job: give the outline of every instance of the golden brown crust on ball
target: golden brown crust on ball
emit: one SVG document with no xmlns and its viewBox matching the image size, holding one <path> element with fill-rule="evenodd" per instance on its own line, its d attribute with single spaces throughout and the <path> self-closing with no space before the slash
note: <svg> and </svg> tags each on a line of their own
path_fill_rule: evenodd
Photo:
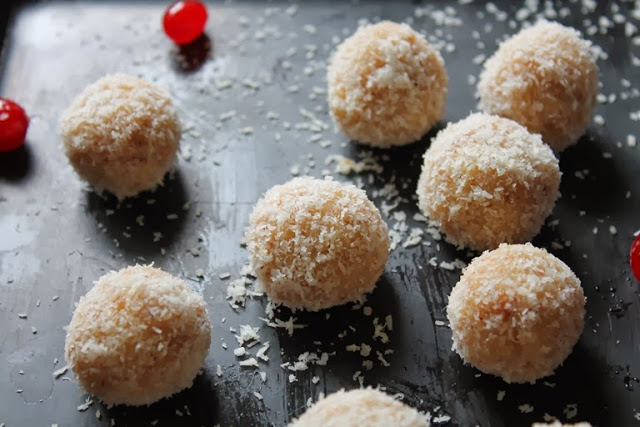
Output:
<svg viewBox="0 0 640 427">
<path fill-rule="evenodd" d="M 598 92 L 599 70 L 589 49 L 591 44 L 584 40 L 576 30 L 551 22 L 541 21 L 531 27 L 523 30 L 502 44 L 494 55 L 487 60 L 479 80 L 480 106 L 483 111 L 512 119 L 527 127 L 531 132 L 541 134 L 544 141 L 558 152 L 577 141 L 591 122 Z"/>
<path fill-rule="evenodd" d="M 385 427 L 389 426 L 400 427 L 428 427 L 430 424 L 427 416 L 408 406 L 388 395 L 376 389 L 367 388 L 348 391 L 340 390 L 318 401 L 296 420 L 291 423 L 289 427 Z"/>
<path fill-rule="evenodd" d="M 61 116 L 59 131 L 62 138 L 65 152 L 76 172 L 99 191 L 107 190 L 120 198 L 133 196 L 144 190 L 150 190 L 161 184 L 164 176 L 174 164 L 180 138 L 180 125 L 176 110 L 167 92 L 144 80 L 123 74 L 107 75 L 87 87 Z"/>
<path fill-rule="evenodd" d="M 426 153 L 417 189 L 420 210 L 444 231 L 446 240 L 453 244 L 478 250 L 493 249 L 501 243 L 521 243 L 529 240 L 538 233 L 545 219 L 551 212 L 557 198 L 561 175 L 558 162 L 551 149 L 542 142 L 539 135 L 531 134 L 523 127 L 513 121 L 495 116 L 478 113 L 449 125 L 436 136 Z"/>
<path fill-rule="evenodd" d="M 151 266 L 135 266 L 111 272 L 101 277 L 90 291 L 79 300 L 68 329 L 65 345 L 65 355 L 81 386 L 86 390 L 108 404 L 147 405 L 191 386 L 195 377 L 202 367 L 209 349 L 211 327 L 203 298 L 189 288 L 184 281 Z"/>
<path fill-rule="evenodd" d="M 363 191 L 350 184 L 344 184 L 334 181 L 302 177 L 274 187 L 267 191 L 254 207 L 245 239 L 253 266 L 267 293 L 274 302 L 283 304 L 291 308 L 302 308 L 314 311 L 357 300 L 372 290 L 383 271 L 388 258 L 389 246 L 388 229 L 379 212 Z"/>
<path fill-rule="evenodd" d="M 431 47 L 424 37 L 405 24 L 384 21 L 379 23 L 362 27 L 340 45 L 332 58 L 328 68 L 329 106 L 334 121 L 350 139 L 380 147 L 411 143 L 421 138 L 444 114 L 448 82 L 443 60 L 438 52 Z"/>
<path fill-rule="evenodd" d="M 471 262 L 452 291 L 448 301 L 447 312 L 453 337 L 453 348 L 465 361 L 483 372 L 499 376 L 507 382 L 531 382 L 551 374 L 568 356 L 582 333 L 585 313 L 585 298 L 579 280 L 567 265 L 551 254 L 530 244 L 520 245 L 502 244 L 498 249 L 486 252 Z"/>
</svg>

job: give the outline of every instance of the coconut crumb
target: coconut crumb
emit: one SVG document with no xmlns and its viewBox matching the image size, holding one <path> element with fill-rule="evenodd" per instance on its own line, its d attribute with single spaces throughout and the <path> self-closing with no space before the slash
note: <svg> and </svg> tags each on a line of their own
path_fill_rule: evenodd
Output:
<svg viewBox="0 0 640 427">
<path fill-rule="evenodd" d="M 523 405 L 519 405 L 518 408 L 521 413 L 530 413 L 534 411 L 534 407 L 532 405 L 528 404 L 521 404 Z"/>
<path fill-rule="evenodd" d="M 257 368 L 259 367 L 258 362 L 254 357 L 238 362 L 238 364 L 242 367 L 252 367 Z"/>
</svg>

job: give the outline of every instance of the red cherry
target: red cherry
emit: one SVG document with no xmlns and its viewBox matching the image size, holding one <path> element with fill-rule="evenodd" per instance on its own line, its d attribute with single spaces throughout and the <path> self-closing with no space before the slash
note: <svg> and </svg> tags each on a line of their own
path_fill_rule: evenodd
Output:
<svg viewBox="0 0 640 427">
<path fill-rule="evenodd" d="M 630 265 L 636 280 L 640 281 L 640 234 L 635 239 L 631 246 L 630 255 Z"/>
<path fill-rule="evenodd" d="M 13 101 L 6 98 L 0 98 L 0 152 L 4 152 L 14 150 L 23 145 L 29 123 L 29 119 L 23 108 Z"/>
<path fill-rule="evenodd" d="M 170 38 L 176 43 L 180 45 L 188 44 L 198 38 L 203 32 L 208 16 L 206 8 L 200 1 L 194 0 L 184 0 L 176 2 L 169 6 L 164 15 L 163 22 L 163 27 L 166 34 Z"/>
</svg>

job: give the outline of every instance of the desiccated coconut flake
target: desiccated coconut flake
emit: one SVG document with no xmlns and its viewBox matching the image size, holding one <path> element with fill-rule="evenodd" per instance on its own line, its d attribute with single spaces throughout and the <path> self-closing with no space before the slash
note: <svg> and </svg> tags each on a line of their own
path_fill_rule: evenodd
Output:
<svg viewBox="0 0 640 427">
<path fill-rule="evenodd" d="M 243 367 L 253 367 L 257 368 L 259 365 L 258 366 L 258 361 L 254 358 L 249 358 L 249 359 L 242 361 L 241 360 L 238 364 Z"/>
<path fill-rule="evenodd" d="M 66 373 L 69 368 L 68 366 L 65 366 L 53 372 L 53 375 L 54 379 L 58 379 L 58 378 Z"/>
<path fill-rule="evenodd" d="M 93 404 L 93 400 L 89 397 L 88 396 L 85 400 L 85 402 L 77 407 L 77 410 L 81 412 L 85 411 Z"/>
<path fill-rule="evenodd" d="M 532 405 L 528 404 L 521 404 L 523 405 L 519 405 L 518 408 L 521 413 L 530 413 L 534 411 L 534 407 Z"/>
</svg>

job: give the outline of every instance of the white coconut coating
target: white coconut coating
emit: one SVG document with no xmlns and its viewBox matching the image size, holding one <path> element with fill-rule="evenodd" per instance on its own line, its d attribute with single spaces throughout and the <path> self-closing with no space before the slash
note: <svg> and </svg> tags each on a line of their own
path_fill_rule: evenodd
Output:
<svg viewBox="0 0 640 427">
<path fill-rule="evenodd" d="M 188 287 L 184 281 L 151 266 L 134 266 L 106 274 L 96 281 L 94 287 L 78 302 L 66 335 L 65 354 L 68 363 L 83 388 L 108 404 L 147 405 L 191 386 L 195 377 L 202 367 L 209 349 L 211 326 L 203 298 Z"/>
<path fill-rule="evenodd" d="M 338 46 L 328 68 L 328 100 L 331 114 L 338 127 L 351 139 L 380 147 L 411 143 L 421 138 L 444 115 L 448 81 L 443 59 L 437 51 L 432 48 L 422 35 L 414 31 L 408 25 L 384 21 L 373 25 L 364 26 Z"/>
<path fill-rule="evenodd" d="M 502 244 L 499 248 L 484 253 L 471 262 L 449 296 L 447 311 L 453 338 L 453 349 L 468 363 L 485 373 L 500 376 L 504 381 L 517 383 L 532 382 L 551 374 L 568 356 L 582 333 L 585 313 L 585 298 L 579 280 L 567 265 L 546 251 L 527 244 L 521 245 Z"/>
<path fill-rule="evenodd" d="M 591 122 L 598 92 L 599 70 L 590 51 L 590 42 L 584 40 L 576 30 L 549 21 L 541 21 L 531 27 L 523 30 L 503 43 L 491 58 L 486 61 L 479 80 L 480 106 L 483 111 L 512 119 L 527 127 L 531 132 L 541 134 L 544 141 L 558 152 L 577 141 Z"/>
<path fill-rule="evenodd" d="M 430 424 L 426 415 L 380 391 L 372 388 L 356 389 L 347 392 L 340 390 L 318 401 L 296 420 L 291 423 L 289 427 L 385 427 L 389 426 L 400 427 L 428 427 Z"/>
<path fill-rule="evenodd" d="M 558 196 L 561 176 L 558 161 L 549 147 L 543 143 L 539 135 L 529 133 L 524 127 L 508 119 L 477 113 L 456 123 L 450 124 L 436 136 L 424 156 L 424 161 L 417 188 L 419 206 L 423 213 L 438 225 L 445 234 L 446 240 L 455 245 L 480 250 L 496 248 L 500 243 L 521 243 L 529 240 L 538 233 L 545 219 L 551 212 Z"/>
<path fill-rule="evenodd" d="M 80 176 L 94 186 L 97 191 L 107 190 L 121 199 L 135 195 L 144 190 L 150 190 L 162 183 L 164 175 L 171 169 L 175 160 L 181 133 L 177 112 L 167 92 L 144 80 L 124 74 L 116 74 L 103 77 L 88 87 L 78 95 L 61 117 L 59 128 L 65 152 L 70 162 Z"/>
<path fill-rule="evenodd" d="M 266 292 L 273 301 L 295 309 L 300 308 L 314 311 L 361 299 L 365 294 L 372 291 L 386 264 L 390 245 L 388 229 L 379 212 L 363 191 L 350 184 L 343 184 L 327 179 L 323 180 L 306 177 L 301 177 L 271 188 L 256 204 L 250 216 L 250 224 L 246 232 L 245 240 L 256 275 L 263 284 Z"/>
</svg>

